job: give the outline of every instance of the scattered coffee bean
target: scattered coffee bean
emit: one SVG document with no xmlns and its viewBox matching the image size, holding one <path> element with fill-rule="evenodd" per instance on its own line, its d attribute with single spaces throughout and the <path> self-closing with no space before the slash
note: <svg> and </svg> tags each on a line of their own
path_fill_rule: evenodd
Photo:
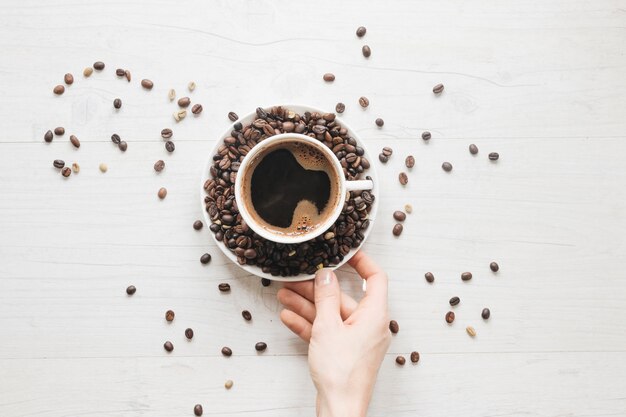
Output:
<svg viewBox="0 0 626 417">
<path fill-rule="evenodd" d="M 58 127 L 54 129 L 54 134 L 58 136 L 63 136 L 65 132 L 65 129 L 62 127 Z"/>
<path fill-rule="evenodd" d="M 116 69 L 116 75 L 119 77 L 124 77 L 125 75 L 125 70 L 120 68 Z"/>
<path fill-rule="evenodd" d="M 496 272 L 499 270 L 499 266 L 496 262 L 492 262 L 491 261 L 490 266 L 491 271 Z"/>
<path fill-rule="evenodd" d="M 379 127 L 382 127 L 384 124 L 384 120 L 382 118 L 378 118 L 375 120 L 375 124 Z"/>
<path fill-rule="evenodd" d="M 108 166 L 104 163 L 100 163 L 99 165 L 99 169 L 102 173 L 106 173 L 108 169 Z"/>
<path fill-rule="evenodd" d="M 203 227 L 203 222 L 200 220 L 196 220 L 193 224 L 193 228 L 196 230 L 201 230 Z"/>
<path fill-rule="evenodd" d="M 461 279 L 464 281 L 468 281 L 472 279 L 472 273 L 470 272 L 463 272 L 461 275 Z"/>
<path fill-rule="evenodd" d="M 208 253 L 206 253 L 201 256 L 200 261 L 203 264 L 208 264 L 211 260 L 211 255 Z"/>
<path fill-rule="evenodd" d="M 167 310 L 165 314 L 165 317 L 166 321 L 171 322 L 174 320 L 175 316 L 175 312 L 172 310 Z"/>
<path fill-rule="evenodd" d="M 179 107 L 181 107 L 185 108 L 189 106 L 191 102 L 191 99 L 188 97 L 182 97 L 177 102 Z"/>
<path fill-rule="evenodd" d="M 93 68 L 91 67 L 86 67 L 83 71 L 83 73 L 84 77 L 88 78 L 89 77 L 93 74 Z"/>
<path fill-rule="evenodd" d="M 400 236 L 403 230 L 403 228 L 402 224 L 398 224 L 394 225 L 392 232 L 395 237 Z"/>
<path fill-rule="evenodd" d="M 71 171 L 72 172 L 70 167 L 64 167 L 61 171 L 62 176 L 67 178 L 68 177 L 71 175 Z"/>
<path fill-rule="evenodd" d="M 53 138 L 53 132 L 50 130 L 49 130 L 44 134 L 44 138 L 45 142 L 52 142 Z"/>
<path fill-rule="evenodd" d="M 203 412 L 203 408 L 202 405 L 198 404 L 197 403 L 194 407 L 194 412 L 195 416 L 199 416 L 198 417 L 202 416 Z"/>
<path fill-rule="evenodd" d="M 393 214 L 393 218 L 398 221 L 403 221 L 406 219 L 406 215 L 404 212 L 400 211 L 395 211 Z"/>
<path fill-rule="evenodd" d="M 471 326 L 467 326 L 466 329 L 466 331 L 470 337 L 474 337 L 476 336 L 476 332 L 474 328 Z"/>
<path fill-rule="evenodd" d="M 158 193 L 157 194 L 159 199 L 164 199 L 166 197 L 167 193 L 167 189 L 163 187 L 161 187 L 158 191 Z"/>
<path fill-rule="evenodd" d="M 408 177 L 406 173 L 405 172 L 401 172 L 399 175 L 399 180 L 400 184 L 404 186 L 405 185 L 408 183 Z"/>
<path fill-rule="evenodd" d="M 259 352 L 265 351 L 267 347 L 267 344 L 263 342 L 259 342 L 255 344 L 255 350 Z"/>
<path fill-rule="evenodd" d="M 165 162 L 162 160 L 157 160 L 154 165 L 154 169 L 156 172 L 160 172 L 164 169 L 165 165 Z"/>
<path fill-rule="evenodd" d="M 231 348 L 227 347 L 223 347 L 221 350 L 222 355 L 228 357 L 230 357 L 232 354 L 233 353 Z"/>
<path fill-rule="evenodd" d="M 424 131 L 421 136 L 424 141 L 426 141 L 430 140 L 432 136 L 430 132 L 428 131 Z"/>
<path fill-rule="evenodd" d="M 100 61 L 96 61 L 95 63 L 94 61 L 93 68 L 96 70 L 100 71 L 104 69 L 105 67 L 105 66 L 104 62 Z"/>
<path fill-rule="evenodd" d="M 336 112 L 341 114 L 342 113 L 345 111 L 345 104 L 341 102 L 340 102 L 338 103 L 337 103 L 335 108 Z"/>
<path fill-rule="evenodd" d="M 58 159 L 53 161 L 53 166 L 56 168 L 61 169 L 65 166 L 65 162 L 62 160 L 61 160 Z"/>
<path fill-rule="evenodd" d="M 368 45 L 364 45 L 362 48 L 362 53 L 364 57 L 369 58 L 371 55 L 371 49 Z"/>
<path fill-rule="evenodd" d="M 266 278 L 262 278 L 261 281 L 262 286 L 265 287 L 269 287 L 271 284 L 271 280 Z"/>
<path fill-rule="evenodd" d="M 153 88 L 154 84 L 151 80 L 147 79 L 142 79 L 141 82 L 141 86 L 146 89 L 150 90 Z"/>
<path fill-rule="evenodd" d="M 389 147 L 383 147 L 382 152 L 383 154 L 387 156 L 391 156 L 393 153 L 393 149 Z"/>
<path fill-rule="evenodd" d="M 246 321 L 250 321 L 252 318 L 251 313 L 247 310 L 243 310 L 241 314 L 242 314 L 242 316 Z"/>
<path fill-rule="evenodd" d="M 433 87 L 433 93 L 436 94 L 440 94 L 444 89 L 444 85 L 440 83 Z"/>
<path fill-rule="evenodd" d="M 53 88 L 53 93 L 57 95 L 62 95 L 65 91 L 65 87 L 62 85 L 58 85 Z"/>
<path fill-rule="evenodd" d="M 486 320 L 490 318 L 490 309 L 488 308 L 484 308 L 481 313 L 481 317 Z"/>
<path fill-rule="evenodd" d="M 333 82 L 335 79 L 335 75 L 331 73 L 325 73 L 323 76 L 323 80 L 327 82 Z"/>
<path fill-rule="evenodd" d="M 396 320 L 391 320 L 389 323 L 389 330 L 390 330 L 392 334 L 397 334 L 399 330 L 399 325 Z"/>
<path fill-rule="evenodd" d="M 172 343 L 173 342 L 167 341 L 164 344 L 164 349 L 168 352 L 172 352 L 174 348 L 174 347 Z"/>
<path fill-rule="evenodd" d="M 395 362 L 399 365 L 405 365 L 406 361 L 405 357 L 400 355 L 396 357 Z"/>
<path fill-rule="evenodd" d="M 113 100 L 113 105 L 115 109 L 120 109 L 122 105 L 122 103 L 121 99 L 117 98 Z"/>
<path fill-rule="evenodd" d="M 123 141 L 119 141 L 121 142 L 118 145 L 119 149 L 123 152 L 125 152 L 126 151 L 128 147 L 127 142 Z"/>
<path fill-rule="evenodd" d="M 428 283 L 433 283 L 435 278 L 432 272 L 428 272 L 426 273 L 425 274 L 425 278 Z"/>
<path fill-rule="evenodd" d="M 70 73 L 66 73 L 64 76 L 64 82 L 68 85 L 72 85 L 74 81 L 74 78 L 72 74 Z"/>
<path fill-rule="evenodd" d="M 119 145 L 121 141 L 121 139 L 119 135 L 115 133 L 111 135 L 111 140 L 114 144 Z"/>
<path fill-rule="evenodd" d="M 412 363 L 418 363 L 420 358 L 420 356 L 418 352 L 416 351 L 412 351 L 410 355 L 410 359 Z"/>
<path fill-rule="evenodd" d="M 218 286 L 219 291 L 222 292 L 229 292 L 231 288 L 229 283 L 220 283 Z"/>
<path fill-rule="evenodd" d="M 450 172 L 453 168 L 451 163 L 449 162 L 446 162 L 442 163 L 442 169 L 446 172 Z"/>
<path fill-rule="evenodd" d="M 356 33 L 357 37 L 363 37 L 366 33 L 366 28 L 364 26 L 360 26 L 359 28 L 358 26 Z"/>
<path fill-rule="evenodd" d="M 384 153 L 380 153 L 379 156 L 379 158 L 380 162 L 385 163 L 387 163 L 389 159 L 389 156 L 385 155 Z"/>
<path fill-rule="evenodd" d="M 410 169 L 411 168 L 413 168 L 415 164 L 415 160 L 414 156 L 410 155 L 406 157 L 405 162 L 406 167 Z"/>
<path fill-rule="evenodd" d="M 125 70 L 124 73 L 124 75 L 128 82 L 132 81 L 131 80 L 131 74 L 129 70 Z"/>
<path fill-rule="evenodd" d="M 168 92 L 168 97 L 169 101 L 173 101 L 175 99 L 176 95 L 176 93 L 174 89 L 170 89 Z"/>
<path fill-rule="evenodd" d="M 363 96 L 359 98 L 359 103 L 362 108 L 367 108 L 369 105 L 370 104 L 368 99 L 365 97 Z"/>
<path fill-rule="evenodd" d="M 188 83 L 188 90 L 190 91 L 194 91 L 196 87 L 196 83 L 192 81 Z"/>
<path fill-rule="evenodd" d="M 185 337 L 189 340 L 193 339 L 194 335 L 194 333 L 193 329 L 189 328 L 188 327 L 185 331 Z"/>
<path fill-rule="evenodd" d="M 172 137 L 173 136 L 173 132 L 172 129 L 167 128 L 163 128 L 161 132 L 161 137 L 165 139 L 168 139 Z"/>
<path fill-rule="evenodd" d="M 80 148 L 80 142 L 78 138 L 74 135 L 70 135 L 70 141 L 72 145 L 76 148 Z"/>
<path fill-rule="evenodd" d="M 226 389 L 231 389 L 233 386 L 233 381 L 231 380 L 227 380 L 224 385 Z"/>
<path fill-rule="evenodd" d="M 171 141 L 168 140 L 165 144 L 165 149 L 170 153 L 174 152 L 175 148 L 175 144 Z"/>
<path fill-rule="evenodd" d="M 488 155 L 490 161 L 495 161 L 499 159 L 499 154 L 497 152 L 493 152 Z"/>
<path fill-rule="evenodd" d="M 173 113 L 173 116 L 177 123 L 178 122 L 179 122 L 186 117 L 187 113 L 187 111 L 185 110 L 180 110 Z"/>
<path fill-rule="evenodd" d="M 413 209 L 412 205 L 410 204 L 405 204 L 404 209 L 405 212 L 409 214 L 411 214 Z"/>
<path fill-rule="evenodd" d="M 445 318 L 446 322 L 449 324 L 453 323 L 455 318 L 455 313 L 451 311 L 450 311 L 446 313 Z"/>
<path fill-rule="evenodd" d="M 203 110 L 203 106 L 200 104 L 194 104 L 192 107 L 192 111 L 191 109 L 192 114 L 196 115 L 196 116 L 200 114 Z"/>
<path fill-rule="evenodd" d="M 455 306 L 459 304 L 460 302 L 460 298 L 455 296 L 456 297 L 452 297 L 449 301 L 449 303 L 451 306 Z"/>
<path fill-rule="evenodd" d="M 72 162 L 72 171 L 76 174 L 78 174 L 80 171 L 80 167 L 78 163 L 74 162 L 73 164 Z"/>
<path fill-rule="evenodd" d="M 126 290 L 127 295 L 134 295 L 136 291 L 136 287 L 133 285 L 131 285 L 127 287 Z"/>
<path fill-rule="evenodd" d="M 469 152 L 473 155 L 474 155 L 478 153 L 478 147 L 474 144 L 470 144 L 469 147 Z"/>
<path fill-rule="evenodd" d="M 230 121 L 234 122 L 238 120 L 239 119 L 238 115 L 234 112 L 233 113 L 232 111 L 228 113 L 228 117 Z"/>
</svg>

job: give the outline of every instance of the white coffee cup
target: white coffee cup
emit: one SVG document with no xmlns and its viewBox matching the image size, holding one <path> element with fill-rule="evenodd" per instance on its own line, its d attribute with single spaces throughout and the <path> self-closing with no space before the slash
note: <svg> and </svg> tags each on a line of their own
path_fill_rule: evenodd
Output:
<svg viewBox="0 0 626 417">
<path fill-rule="evenodd" d="M 335 200 L 335 206 L 325 220 L 312 230 L 298 234 L 292 234 L 278 233 L 257 221 L 248 209 L 246 201 L 251 201 L 251 197 L 243 195 L 244 189 L 242 180 L 235 181 L 235 197 L 238 209 L 243 219 L 252 230 L 264 238 L 278 243 L 293 244 L 310 240 L 320 235 L 330 228 L 341 214 L 348 192 L 356 190 L 372 190 L 374 183 L 370 180 L 358 180 L 350 181 L 346 180 L 341 164 L 335 154 L 323 142 L 305 135 L 294 133 L 286 133 L 273 136 L 262 141 L 251 149 L 241 162 L 236 176 L 241 179 L 245 177 L 252 161 L 269 148 L 279 147 L 281 143 L 287 144 L 297 142 L 304 143 L 323 153 L 331 163 L 338 180 L 338 196 Z"/>
</svg>

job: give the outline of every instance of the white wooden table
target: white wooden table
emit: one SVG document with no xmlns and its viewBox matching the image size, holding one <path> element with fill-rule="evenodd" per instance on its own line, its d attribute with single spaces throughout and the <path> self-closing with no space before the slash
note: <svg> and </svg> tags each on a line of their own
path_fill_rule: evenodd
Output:
<svg viewBox="0 0 626 417">
<path fill-rule="evenodd" d="M 370 412 L 370 416 L 626 416 L 625 238 L 626 222 L 626 2 L 616 0 L 438 1 L 174 1 L 74 2 L 67 0 L 0 2 L 0 270 L 0 416 L 187 416 L 196 403 L 203 403 L 206 416 L 314 416 L 314 389 L 309 379 L 305 346 L 279 323 L 278 283 L 266 288 L 226 260 L 212 242 L 207 227 L 197 233 L 190 225 L 201 216 L 198 198 L 200 170 L 217 136 L 228 126 L 227 111 L 245 114 L 261 104 L 304 103 L 332 110 L 338 100 L 347 103 L 343 119 L 352 125 L 375 155 L 385 145 L 395 150 L 388 165 L 377 164 L 383 188 L 380 215 L 365 249 L 389 272 L 391 314 L 401 327 L 382 366 Z M 198 84 L 191 99 L 204 105 L 203 115 L 175 125 L 166 91 L 175 87 L 180 97 L 191 79 Z M 410 202 L 414 208 L 399 239 L 392 237 L 392 212 Z M 64 180 L 51 165 L 54 158 L 81 164 L 81 173 Z M 417 159 L 405 189 L 396 180 L 408 153 Z M 450 296 L 462 297 L 453 326 L 443 321 Z M 158 132 L 172 126 L 177 150 L 167 155 Z M 422 355 L 419 365 L 396 366 L 394 357 L 416 350 Z M 358 296 L 360 285 L 348 267 L 340 272 L 346 290 Z M 77 79 L 61 98 L 51 93 L 67 71 Z M 51 144 L 42 142 L 45 130 L 64 125 L 68 133 Z M 84 80 L 81 70 L 98 59 L 107 63 L 104 71 Z M 130 144 L 124 155 L 108 139 L 116 131 Z M 130 68 L 134 78 L 130 84 L 115 77 L 115 68 Z M 140 78 L 151 78 L 156 85 L 150 93 L 139 87 Z M 168 167 L 158 176 L 151 165 L 162 157 Z M 211 264 L 203 267 L 198 259 L 206 250 L 214 255 Z M 219 353 L 223 345 L 231 346 L 235 354 L 227 360 Z M 430 88 L 443 81 L 446 91 L 436 98 Z M 182 332 L 188 327 L 195 329 L 195 340 L 187 343 Z M 69 133 L 83 141 L 79 151 L 69 145 Z M 270 348 L 258 355 L 253 344 L 262 339 Z M 218 293 L 217 283 L 230 282 L 231 294 Z M 362 94 L 372 101 L 367 111 L 357 106 Z M 167 308 L 177 312 L 172 325 L 163 320 Z M 369 60 L 360 55 L 364 42 L 373 48 Z M 489 322 L 479 318 L 482 307 L 492 308 Z M 333 84 L 321 81 L 325 71 L 337 74 Z M 161 185 L 170 191 L 165 201 L 155 197 Z M 472 282 L 460 282 L 461 271 L 473 271 Z M 354 36 L 359 24 L 369 29 L 364 39 Z M 162 350 L 165 339 L 176 345 L 172 355 Z M 447 175 L 439 166 L 447 159 L 455 168 Z M 125 103 L 118 113 L 110 103 L 117 96 Z M 252 323 L 242 321 L 241 309 L 252 311 Z M 497 260 L 502 270 L 493 275 L 487 265 Z M 432 286 L 423 279 L 426 270 L 437 276 Z M 124 291 L 130 283 L 139 289 L 131 299 Z M 427 144 L 419 136 L 427 128 L 434 136 Z M 495 164 L 486 158 L 491 150 L 502 155 Z M 466 324 L 479 332 L 474 340 L 465 333 Z M 481 149 L 475 158 L 467 150 L 471 142 Z M 233 390 L 223 389 L 225 379 L 235 380 Z M 382 130 L 373 125 L 378 116 L 386 120 Z M 110 166 L 106 175 L 98 171 L 100 161 Z"/>
</svg>

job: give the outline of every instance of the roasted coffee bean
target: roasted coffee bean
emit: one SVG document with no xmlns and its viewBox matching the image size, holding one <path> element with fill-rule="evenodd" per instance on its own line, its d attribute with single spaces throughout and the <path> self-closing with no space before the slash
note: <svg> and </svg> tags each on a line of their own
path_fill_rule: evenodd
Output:
<svg viewBox="0 0 626 417">
<path fill-rule="evenodd" d="M 257 257 L 257 252 L 254 250 L 256 249 L 249 248 L 244 251 L 244 257 L 247 259 L 253 259 Z"/>
<path fill-rule="evenodd" d="M 469 152 L 473 155 L 474 155 L 478 153 L 478 147 L 474 144 L 470 144 L 469 147 Z"/>
<path fill-rule="evenodd" d="M 451 163 L 449 162 L 443 162 L 442 165 L 442 169 L 447 172 L 450 172 L 453 168 Z"/>
<path fill-rule="evenodd" d="M 499 159 L 499 154 L 496 152 L 490 152 L 488 156 L 490 161 L 495 161 Z"/>
<path fill-rule="evenodd" d="M 476 332 L 474 328 L 471 326 L 467 326 L 466 329 L 466 331 L 470 337 L 474 337 L 476 336 Z"/>
<path fill-rule="evenodd" d="M 395 320 L 391 320 L 389 323 L 389 329 L 393 334 L 397 334 L 399 330 L 399 325 Z"/>
<path fill-rule="evenodd" d="M 342 113 L 345 111 L 345 104 L 341 102 L 340 102 L 338 103 L 337 103 L 335 108 L 336 112 L 341 114 Z"/>
<path fill-rule="evenodd" d="M 100 61 L 96 61 L 95 63 L 94 61 L 93 68 L 96 70 L 100 71 L 104 69 L 105 67 L 105 66 L 104 62 Z"/>
<path fill-rule="evenodd" d="M 44 135 L 44 141 L 50 143 L 48 142 L 52 142 L 53 138 L 53 132 L 50 130 L 48 130 Z"/>
<path fill-rule="evenodd" d="M 76 148 L 80 148 L 80 142 L 78 138 L 74 135 L 70 135 L 70 141 L 72 145 Z"/>
<path fill-rule="evenodd" d="M 405 365 L 406 361 L 405 357 L 400 355 L 396 357 L 395 361 L 397 364 L 402 366 Z"/>
<path fill-rule="evenodd" d="M 431 139 L 431 133 L 428 131 L 424 131 L 421 136 L 423 140 L 427 141 Z"/>
<path fill-rule="evenodd" d="M 393 218 L 397 221 L 403 222 L 406 218 L 406 214 L 404 212 L 400 211 L 395 211 L 393 214 Z"/>
<path fill-rule="evenodd" d="M 119 77 L 124 77 L 125 75 L 125 70 L 120 68 L 116 69 L 116 75 Z"/>
<path fill-rule="evenodd" d="M 202 405 L 198 404 L 197 403 L 194 407 L 194 414 L 199 417 L 203 415 L 203 409 Z"/>
<path fill-rule="evenodd" d="M 406 157 L 405 162 L 406 167 L 409 168 L 409 169 L 414 167 L 415 163 L 415 158 L 411 155 L 410 155 Z"/>
<path fill-rule="evenodd" d="M 147 79 L 142 79 L 141 82 L 141 86 L 146 89 L 150 90 L 153 88 L 154 84 L 151 80 Z"/>
<path fill-rule="evenodd" d="M 166 321 L 171 322 L 174 320 L 175 316 L 175 312 L 172 310 L 167 310 L 165 314 L 165 317 Z"/>
<path fill-rule="evenodd" d="M 173 101 L 175 99 L 176 95 L 176 93 L 174 89 L 170 89 L 168 92 L 168 97 L 169 101 Z"/>
<path fill-rule="evenodd" d="M 163 346 L 164 346 L 164 349 L 168 352 L 172 352 L 174 348 L 173 343 L 169 341 L 166 341 Z"/>
<path fill-rule="evenodd" d="M 449 324 L 453 323 L 455 319 L 455 313 L 451 311 L 450 311 L 446 313 L 445 318 L 446 322 Z"/>
<path fill-rule="evenodd" d="M 127 287 L 126 290 L 127 295 L 134 295 L 136 291 L 136 287 L 133 285 L 131 285 Z"/>
<path fill-rule="evenodd" d="M 165 149 L 170 153 L 174 152 L 175 148 L 175 144 L 171 141 L 167 141 L 165 144 Z"/>
<path fill-rule="evenodd" d="M 211 255 L 208 253 L 206 253 L 201 256 L 200 261 L 203 264 L 208 264 L 211 260 Z"/>
<path fill-rule="evenodd" d="M 121 139 L 119 135 L 114 133 L 111 137 L 111 141 L 118 146 L 121 141 Z"/>
<path fill-rule="evenodd" d="M 410 355 L 410 359 L 412 363 L 418 363 L 420 358 L 420 356 L 418 352 L 416 351 L 412 351 Z"/>
<path fill-rule="evenodd" d="M 358 26 L 356 33 L 357 37 L 363 37 L 366 33 L 366 28 L 364 26 L 360 26 L 359 28 Z"/>
<path fill-rule="evenodd" d="M 230 121 L 234 122 L 238 120 L 239 117 L 238 116 L 236 113 L 231 111 L 231 112 L 228 113 L 228 117 Z"/>
<path fill-rule="evenodd" d="M 392 232 L 395 237 L 400 236 L 403 230 L 403 228 L 402 224 L 398 224 L 394 225 Z"/>
<path fill-rule="evenodd" d="M 70 167 L 64 167 L 61 171 L 62 176 L 65 177 L 69 177 L 71 175 L 71 171 L 72 172 Z"/>
<path fill-rule="evenodd" d="M 197 115 L 199 115 L 203 110 L 203 108 L 201 104 L 194 104 L 192 107 L 192 111 L 191 109 L 192 114 Z"/>
<path fill-rule="evenodd" d="M 126 151 L 128 147 L 127 142 L 123 141 L 119 141 L 121 142 L 118 145 L 119 149 L 123 152 L 125 152 Z"/>
<path fill-rule="evenodd" d="M 464 281 L 468 281 L 472 279 L 472 273 L 470 272 L 463 272 L 461 275 L 461 279 Z"/>
<path fill-rule="evenodd" d="M 167 189 L 163 187 L 162 187 L 158 190 L 158 194 L 159 199 L 164 199 L 167 195 Z"/>
<path fill-rule="evenodd" d="M 406 213 L 411 214 L 413 209 L 412 205 L 410 204 L 405 204 L 404 209 Z"/>
<path fill-rule="evenodd" d="M 460 302 L 460 298 L 455 296 L 456 297 L 452 297 L 449 301 L 449 303 L 451 306 L 455 306 L 459 304 Z"/>
<path fill-rule="evenodd" d="M 191 99 L 188 97 L 182 97 L 177 102 L 179 107 L 181 107 L 185 108 L 189 106 L 191 102 Z"/>
<path fill-rule="evenodd" d="M 368 45 L 364 45 L 362 48 L 362 53 L 364 57 L 369 58 L 371 55 L 371 49 Z"/>
<path fill-rule="evenodd" d="M 227 380 L 224 385 L 226 389 L 230 389 L 232 388 L 234 383 L 233 382 L 232 380 Z"/>
<path fill-rule="evenodd" d="M 436 94 L 440 94 L 444 89 L 444 85 L 440 83 L 440 84 L 435 85 L 433 88 L 433 93 Z"/>
<path fill-rule="evenodd" d="M 247 310 L 243 310 L 241 314 L 242 314 L 242 316 L 246 321 L 250 321 L 252 318 L 251 313 Z"/>
<path fill-rule="evenodd" d="M 106 173 L 108 171 L 108 167 L 106 163 L 100 163 L 99 165 L 99 169 L 102 173 Z"/>
<path fill-rule="evenodd" d="M 185 331 L 185 337 L 189 340 L 193 339 L 194 333 L 193 329 L 189 328 L 188 327 Z"/>
<path fill-rule="evenodd" d="M 369 105 L 370 104 L 368 99 L 365 97 L 363 96 L 359 98 L 359 103 L 362 108 L 367 108 Z"/>
<path fill-rule="evenodd" d="M 165 139 L 168 139 L 172 137 L 173 136 L 173 132 L 172 129 L 167 128 L 163 128 L 161 132 L 161 137 Z"/>
<path fill-rule="evenodd" d="M 62 127 L 58 127 L 54 129 L 54 134 L 58 136 L 63 136 L 65 132 L 65 129 Z"/>
<path fill-rule="evenodd" d="M 165 162 L 162 160 L 157 160 L 154 165 L 154 169 L 156 172 L 160 172 L 164 169 L 165 165 Z"/>
<path fill-rule="evenodd" d="M 64 76 L 64 82 L 68 85 L 72 85 L 74 81 L 74 78 L 72 74 L 70 73 L 66 73 Z"/>
<path fill-rule="evenodd" d="M 271 280 L 266 278 L 262 278 L 261 281 L 262 286 L 265 287 L 269 287 L 271 284 Z"/>
<path fill-rule="evenodd" d="M 255 344 L 255 350 L 259 352 L 265 351 L 267 347 L 267 344 L 264 342 L 259 342 Z"/>
<path fill-rule="evenodd" d="M 335 75 L 331 73 L 325 73 L 323 76 L 323 80 L 327 82 L 333 82 L 335 79 Z"/>
<path fill-rule="evenodd" d="M 382 153 L 387 156 L 391 156 L 393 152 L 393 149 L 389 147 L 385 147 L 382 149 Z"/>
<path fill-rule="evenodd" d="M 378 118 L 375 120 L 375 124 L 379 127 L 382 127 L 384 124 L 384 120 L 382 118 Z"/>
<path fill-rule="evenodd" d="M 187 85 L 189 91 L 194 91 L 196 87 L 196 83 L 192 81 L 188 83 L 188 87 Z"/>
<path fill-rule="evenodd" d="M 401 185 L 406 185 L 408 182 L 408 177 L 406 173 L 405 172 L 401 172 L 399 175 L 399 181 Z"/>
<path fill-rule="evenodd" d="M 65 91 L 65 87 L 62 85 L 56 85 L 53 89 L 53 93 L 57 95 L 62 95 Z"/>
<path fill-rule="evenodd" d="M 122 105 L 122 103 L 121 99 L 117 98 L 113 100 L 113 105 L 115 109 L 120 109 Z"/>
<path fill-rule="evenodd" d="M 499 266 L 496 262 L 492 262 L 491 261 L 490 266 L 491 271 L 496 272 L 499 270 Z"/>
<path fill-rule="evenodd" d="M 229 292 L 231 288 L 229 283 L 220 283 L 218 286 L 219 291 L 222 292 Z"/>
<path fill-rule="evenodd" d="M 432 272 L 428 272 L 426 273 L 425 274 L 425 278 L 428 283 L 433 283 L 435 278 Z"/>
<path fill-rule="evenodd" d="M 384 153 L 380 153 L 379 156 L 379 158 L 380 162 L 385 163 L 387 163 L 389 159 L 389 156 L 385 155 Z"/>
<path fill-rule="evenodd" d="M 80 172 L 80 167 L 78 163 L 74 162 L 73 164 L 72 162 L 72 171 L 77 174 L 78 173 Z"/>
<path fill-rule="evenodd" d="M 193 228 L 196 230 L 201 230 L 203 227 L 203 222 L 200 220 L 196 220 L 193 224 Z"/>
<path fill-rule="evenodd" d="M 61 169 L 65 166 L 65 162 L 62 160 L 58 160 L 58 159 L 53 161 L 53 166 L 56 168 Z"/>
<path fill-rule="evenodd" d="M 124 75 L 128 82 L 132 81 L 131 80 L 131 74 L 129 70 L 125 70 L 124 73 Z"/>
<path fill-rule="evenodd" d="M 221 350 L 222 355 L 228 357 L 230 357 L 231 356 L 233 352 L 232 352 L 231 348 L 227 347 L 223 347 Z"/>
<path fill-rule="evenodd" d="M 481 313 L 481 317 L 486 320 L 490 318 L 490 309 L 488 308 L 484 308 Z"/>
<path fill-rule="evenodd" d="M 83 73 L 84 77 L 88 78 L 89 77 L 93 74 L 93 68 L 91 67 L 86 67 L 83 71 Z"/>
</svg>

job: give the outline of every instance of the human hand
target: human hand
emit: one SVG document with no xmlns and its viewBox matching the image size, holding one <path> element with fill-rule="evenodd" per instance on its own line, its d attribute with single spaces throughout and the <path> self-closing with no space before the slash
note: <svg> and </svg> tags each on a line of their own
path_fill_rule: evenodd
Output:
<svg viewBox="0 0 626 417">
<path fill-rule="evenodd" d="M 366 255 L 359 250 L 349 263 L 367 283 L 367 292 L 359 303 L 340 290 L 336 275 L 329 269 L 318 270 L 314 281 L 287 283 L 278 293 L 278 299 L 285 306 L 280 315 L 282 321 L 289 329 L 309 343 L 309 365 L 312 378 L 317 391 L 317 415 L 323 417 L 350 417 L 365 416 L 380 365 L 389 346 L 391 338 L 387 308 L 387 275 Z"/>
</svg>

